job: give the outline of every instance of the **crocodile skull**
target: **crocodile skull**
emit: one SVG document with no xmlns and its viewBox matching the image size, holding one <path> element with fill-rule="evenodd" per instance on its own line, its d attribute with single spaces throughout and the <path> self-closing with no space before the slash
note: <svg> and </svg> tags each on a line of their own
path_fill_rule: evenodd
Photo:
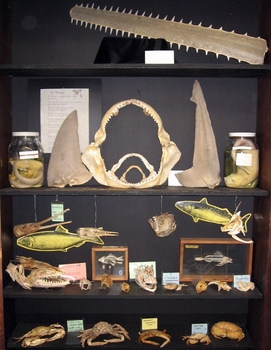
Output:
<svg viewBox="0 0 271 350">
<path fill-rule="evenodd" d="M 122 101 L 112 106 L 106 113 L 102 119 L 100 129 L 95 133 L 94 141 L 87 148 L 82 155 L 82 161 L 92 174 L 96 181 L 102 185 L 120 188 L 149 188 L 155 186 L 162 185 L 167 179 L 171 170 L 181 157 L 181 153 L 174 142 L 171 141 L 168 133 L 164 130 L 161 118 L 151 106 L 137 99 L 131 99 Z M 119 109 L 131 104 L 140 107 L 146 115 L 152 117 L 158 126 L 158 138 L 162 147 L 162 153 L 159 170 L 158 172 L 155 171 L 153 166 L 141 155 L 137 153 L 130 153 L 125 155 L 107 172 L 104 161 L 101 155 L 100 148 L 101 144 L 106 140 L 106 126 L 112 116 L 117 116 L 119 112 Z M 115 173 L 124 161 L 132 157 L 140 158 L 150 175 L 146 176 L 140 167 L 136 165 L 130 166 L 119 179 Z M 142 175 L 142 180 L 136 183 L 129 183 L 126 179 L 127 173 L 134 168 L 138 169 Z"/>
</svg>

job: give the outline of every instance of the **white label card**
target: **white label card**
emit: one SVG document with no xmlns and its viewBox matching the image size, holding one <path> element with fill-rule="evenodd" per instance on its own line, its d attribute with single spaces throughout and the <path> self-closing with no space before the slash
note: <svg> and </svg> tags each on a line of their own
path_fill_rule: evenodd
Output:
<svg viewBox="0 0 271 350">
<path fill-rule="evenodd" d="M 251 278 L 251 276 L 249 275 L 234 275 L 233 278 L 233 286 L 235 289 L 238 285 L 237 282 L 250 282 Z"/>
<path fill-rule="evenodd" d="M 191 327 L 191 334 L 200 333 L 207 334 L 208 332 L 208 324 L 206 323 L 202 323 L 204 324 L 192 324 Z"/>
<path fill-rule="evenodd" d="M 67 332 L 81 332 L 79 331 L 84 330 L 84 324 L 83 320 L 67 320 Z"/>
<path fill-rule="evenodd" d="M 57 214 L 62 212 L 64 209 L 64 203 L 62 202 L 56 201 L 51 203 L 51 216 L 53 216 Z M 54 222 L 64 222 L 64 213 L 58 215 L 51 220 Z"/>
<path fill-rule="evenodd" d="M 80 151 L 83 152 L 89 144 L 89 89 L 73 88 L 69 89 L 64 88 L 60 89 L 40 89 L 41 104 L 40 108 L 41 128 L 41 142 L 45 153 L 51 153 L 56 136 L 63 122 L 70 113 L 75 110 L 77 111 L 78 119 L 78 130 L 80 146 Z"/>
</svg>

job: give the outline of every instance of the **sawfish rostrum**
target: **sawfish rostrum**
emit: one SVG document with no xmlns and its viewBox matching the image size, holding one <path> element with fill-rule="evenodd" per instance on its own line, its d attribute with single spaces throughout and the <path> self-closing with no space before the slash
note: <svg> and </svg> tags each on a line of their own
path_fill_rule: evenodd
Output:
<svg viewBox="0 0 271 350">
<path fill-rule="evenodd" d="M 227 208 L 222 208 L 209 204 L 206 198 L 204 198 L 199 201 L 179 201 L 175 203 L 175 207 L 184 213 L 191 216 L 194 222 L 196 223 L 201 220 L 202 221 L 208 222 L 220 225 L 225 225 L 230 222 L 233 215 Z M 242 217 L 242 221 L 244 226 L 244 231 L 247 232 L 247 222 L 251 216 L 251 212 Z"/>
</svg>

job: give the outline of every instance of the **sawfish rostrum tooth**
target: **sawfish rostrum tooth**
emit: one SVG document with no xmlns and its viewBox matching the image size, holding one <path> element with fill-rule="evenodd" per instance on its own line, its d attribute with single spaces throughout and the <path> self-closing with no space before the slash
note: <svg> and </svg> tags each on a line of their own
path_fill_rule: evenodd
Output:
<svg viewBox="0 0 271 350">
<path fill-rule="evenodd" d="M 267 51 L 267 45 L 266 40 L 249 36 L 226 31 L 210 27 L 202 27 L 201 24 L 197 25 L 190 23 L 177 22 L 173 19 L 169 20 L 157 18 L 152 18 L 152 16 L 139 15 L 137 12 L 133 15 L 131 10 L 129 13 L 116 11 L 96 8 L 92 7 L 85 7 L 76 5 L 70 11 L 71 20 L 86 26 L 89 24 L 91 29 L 93 25 L 95 29 L 100 28 L 110 29 L 110 34 L 115 30 L 116 34 L 119 32 L 137 36 L 158 39 L 164 39 L 171 44 L 176 44 L 180 49 L 180 46 L 186 46 L 187 50 L 191 47 L 196 49 L 196 53 L 199 50 L 204 50 L 206 54 L 209 52 L 215 53 L 217 57 L 222 54 L 228 59 L 232 58 L 252 64 L 263 64 L 265 54 Z"/>
</svg>

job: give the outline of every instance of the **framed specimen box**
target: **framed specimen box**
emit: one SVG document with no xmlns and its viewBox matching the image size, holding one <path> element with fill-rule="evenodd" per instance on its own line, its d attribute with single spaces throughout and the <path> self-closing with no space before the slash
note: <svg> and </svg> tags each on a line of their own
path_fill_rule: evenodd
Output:
<svg viewBox="0 0 271 350">
<path fill-rule="evenodd" d="M 92 247 L 92 280 L 101 280 L 104 273 L 106 273 L 110 276 L 113 281 L 123 281 L 128 279 L 128 247 L 116 246 L 105 246 L 101 247 Z"/>
<path fill-rule="evenodd" d="M 180 239 L 180 281 L 191 281 L 199 279 L 210 281 L 214 279 L 233 282 L 233 275 L 250 275 L 252 271 L 252 265 L 253 243 L 248 244 L 239 242 L 231 238 L 211 239 L 197 238 L 189 239 Z"/>
</svg>

